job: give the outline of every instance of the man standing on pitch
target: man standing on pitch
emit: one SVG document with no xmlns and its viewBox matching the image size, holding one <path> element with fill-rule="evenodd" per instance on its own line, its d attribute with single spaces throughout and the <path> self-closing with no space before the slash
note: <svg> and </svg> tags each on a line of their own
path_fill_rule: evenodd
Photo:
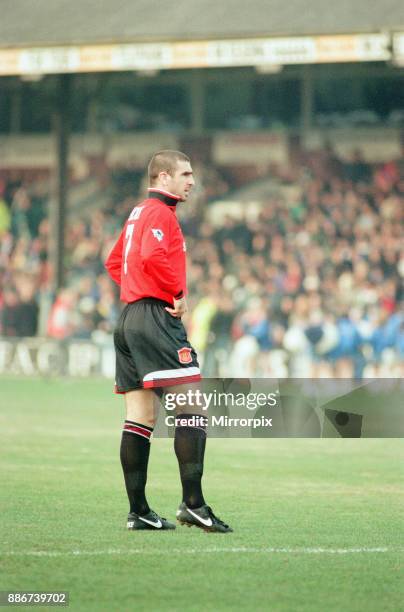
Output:
<svg viewBox="0 0 404 612">
<path fill-rule="evenodd" d="M 153 156 L 148 167 L 149 184 L 148 197 L 133 209 L 105 264 L 110 277 L 121 286 L 121 299 L 126 305 L 119 319 L 114 335 L 116 358 L 116 392 L 125 394 L 126 418 L 123 429 L 120 455 L 130 507 L 127 526 L 131 530 L 156 530 L 175 529 L 173 525 L 150 509 L 145 494 L 151 435 L 156 421 L 156 412 L 154 407 L 155 391 L 160 392 L 169 386 L 172 392 L 183 392 L 193 388 L 201 378 L 196 352 L 189 343 L 180 317 L 186 312 L 186 280 L 185 243 L 176 215 L 176 205 L 181 201 L 186 201 L 194 184 L 193 171 L 188 157 L 179 151 L 163 150 Z M 231 528 L 218 519 L 204 500 L 201 486 L 206 438 L 205 428 L 191 426 L 195 414 L 181 413 L 181 426 L 176 426 L 174 446 L 179 465 L 183 492 L 183 500 L 177 512 L 177 520 L 182 524 L 193 525 L 212 532 L 231 532 Z"/>
</svg>

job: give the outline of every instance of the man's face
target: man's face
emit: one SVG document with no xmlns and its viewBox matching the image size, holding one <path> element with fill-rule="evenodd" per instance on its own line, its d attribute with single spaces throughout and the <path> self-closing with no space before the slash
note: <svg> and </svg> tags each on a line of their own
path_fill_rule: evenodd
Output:
<svg viewBox="0 0 404 612">
<path fill-rule="evenodd" d="M 179 196 L 182 201 L 186 201 L 195 183 L 193 176 L 192 168 L 190 163 L 185 161 L 178 161 L 173 177 L 167 173 L 161 173 L 160 176 L 164 184 L 164 189 L 171 193 Z"/>
</svg>

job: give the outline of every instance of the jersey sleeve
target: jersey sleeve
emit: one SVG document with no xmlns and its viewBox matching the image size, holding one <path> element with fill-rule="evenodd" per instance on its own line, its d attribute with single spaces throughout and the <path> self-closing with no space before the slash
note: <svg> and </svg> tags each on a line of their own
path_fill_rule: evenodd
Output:
<svg viewBox="0 0 404 612">
<path fill-rule="evenodd" d="M 183 296 L 183 289 L 180 277 L 173 268 L 168 258 L 168 250 L 172 233 L 176 220 L 172 213 L 168 210 L 164 213 L 160 210 L 152 213 L 146 220 L 143 228 L 140 254 L 144 271 L 152 277 L 160 289 L 179 299 Z"/>
<path fill-rule="evenodd" d="M 121 285 L 121 271 L 122 261 L 123 241 L 123 237 L 124 231 L 122 231 L 118 239 L 105 262 L 105 266 L 111 279 L 115 281 L 119 285 Z"/>
</svg>

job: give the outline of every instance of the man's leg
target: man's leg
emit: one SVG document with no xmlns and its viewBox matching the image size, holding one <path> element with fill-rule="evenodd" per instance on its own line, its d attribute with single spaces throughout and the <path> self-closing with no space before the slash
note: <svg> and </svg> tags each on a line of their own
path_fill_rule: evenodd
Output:
<svg viewBox="0 0 404 612">
<path fill-rule="evenodd" d="M 178 462 L 183 492 L 183 502 L 190 508 L 198 508 L 205 504 L 205 502 L 202 491 L 202 481 L 206 440 L 206 428 L 200 425 L 196 426 L 187 423 L 195 416 L 206 416 L 203 410 L 197 407 L 187 408 L 181 407 L 177 407 L 176 412 L 176 416 L 181 418 L 184 423 L 175 428 L 174 447 Z M 190 390 L 195 391 L 200 388 L 200 383 L 191 383 L 187 384 L 174 386 L 169 389 L 170 393 L 186 393 Z"/>
<path fill-rule="evenodd" d="M 210 532 L 230 533 L 232 529 L 215 515 L 212 510 L 205 502 L 202 490 L 202 480 L 206 442 L 206 427 L 201 417 L 207 419 L 207 412 L 193 402 L 188 408 L 177 406 L 176 413 L 177 419 L 181 419 L 175 430 L 174 447 L 178 461 L 183 492 L 183 498 L 176 515 L 179 522 L 184 525 L 195 526 Z M 169 393 L 188 393 L 191 389 L 192 393 L 200 390 L 200 383 L 189 383 L 183 385 L 173 386 L 169 388 Z"/>
<path fill-rule="evenodd" d="M 126 418 L 123 429 L 121 445 L 121 460 L 130 507 L 127 524 L 127 528 L 131 530 L 174 530 L 176 526 L 160 516 L 150 509 L 146 499 L 145 492 L 150 446 L 150 438 L 156 421 L 158 405 L 155 401 L 155 394 L 150 390 L 140 390 L 126 392 Z"/>
<path fill-rule="evenodd" d="M 150 446 L 150 439 L 155 423 L 154 394 L 151 390 L 139 389 L 125 393 L 126 417 L 122 434 L 120 456 L 131 513 L 145 515 L 150 511 L 145 494 Z"/>
</svg>

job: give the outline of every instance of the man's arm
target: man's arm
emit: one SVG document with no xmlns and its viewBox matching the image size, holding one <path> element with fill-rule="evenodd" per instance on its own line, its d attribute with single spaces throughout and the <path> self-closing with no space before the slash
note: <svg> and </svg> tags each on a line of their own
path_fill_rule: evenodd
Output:
<svg viewBox="0 0 404 612">
<path fill-rule="evenodd" d="M 123 231 L 122 231 L 116 243 L 112 249 L 104 265 L 107 270 L 110 277 L 119 285 L 121 285 L 121 271 L 122 261 L 123 239 Z"/>
<path fill-rule="evenodd" d="M 162 290 L 172 295 L 174 299 L 180 300 L 184 294 L 181 279 L 170 263 L 167 256 L 170 238 L 171 219 L 167 216 L 173 214 L 167 211 L 167 215 L 161 216 L 153 215 L 144 226 L 141 247 L 141 257 L 144 271 L 151 276 Z"/>
</svg>

